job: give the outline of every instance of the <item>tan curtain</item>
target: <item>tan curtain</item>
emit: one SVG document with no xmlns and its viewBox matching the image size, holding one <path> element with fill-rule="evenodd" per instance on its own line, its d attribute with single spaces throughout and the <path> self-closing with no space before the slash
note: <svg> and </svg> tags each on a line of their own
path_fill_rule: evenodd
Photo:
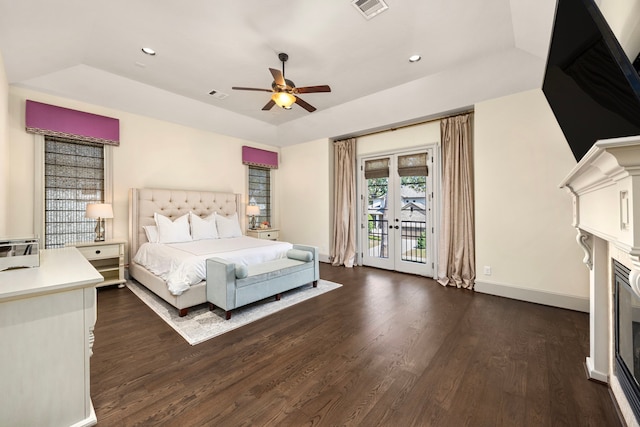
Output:
<svg viewBox="0 0 640 427">
<path fill-rule="evenodd" d="M 474 201 L 473 194 L 471 114 L 467 114 L 441 120 L 442 157 L 443 167 L 442 177 L 443 183 L 443 210 L 438 248 L 438 282 L 445 286 L 453 286 L 473 289 L 475 278 Z"/>
<path fill-rule="evenodd" d="M 355 172 L 356 138 L 334 142 L 334 215 L 333 246 L 331 254 L 332 265 L 343 265 L 347 267 L 353 267 L 356 254 L 356 177 Z"/>
</svg>

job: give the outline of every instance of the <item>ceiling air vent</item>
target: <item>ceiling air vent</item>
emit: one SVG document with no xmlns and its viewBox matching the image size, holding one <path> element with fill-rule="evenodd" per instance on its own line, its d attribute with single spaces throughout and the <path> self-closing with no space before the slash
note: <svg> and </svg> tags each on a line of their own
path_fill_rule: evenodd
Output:
<svg viewBox="0 0 640 427">
<path fill-rule="evenodd" d="M 351 4 L 368 20 L 384 11 L 388 9 L 388 5 L 382 0 L 352 0 Z"/>
<path fill-rule="evenodd" d="M 228 97 L 229 95 L 225 93 L 220 92 L 215 90 L 213 90 L 209 92 L 209 96 L 210 95 L 217 99 L 222 100 Z"/>
</svg>

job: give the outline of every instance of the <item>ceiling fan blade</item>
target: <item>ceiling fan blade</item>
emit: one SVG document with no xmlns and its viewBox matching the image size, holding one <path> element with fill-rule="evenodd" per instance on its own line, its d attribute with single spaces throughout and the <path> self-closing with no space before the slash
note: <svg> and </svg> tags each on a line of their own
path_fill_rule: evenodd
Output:
<svg viewBox="0 0 640 427">
<path fill-rule="evenodd" d="M 255 88 L 241 87 L 232 87 L 233 90 L 239 90 L 258 91 L 262 91 L 271 93 L 274 92 L 270 89 Z"/>
<path fill-rule="evenodd" d="M 276 103 L 272 100 L 271 100 L 261 109 L 265 111 L 266 111 L 271 109 L 275 104 Z"/>
<path fill-rule="evenodd" d="M 270 68 L 269 69 L 273 77 L 275 82 L 278 86 L 285 87 L 287 86 L 285 80 L 281 71 L 276 69 Z"/>
<path fill-rule="evenodd" d="M 306 102 L 299 97 L 296 96 L 296 100 L 295 103 L 296 103 L 309 112 L 312 112 L 316 110 L 316 108 Z"/>
<path fill-rule="evenodd" d="M 308 93 L 327 92 L 331 92 L 331 90 L 330 86 L 326 85 L 321 85 L 317 86 L 298 87 L 293 90 L 294 93 Z"/>
</svg>

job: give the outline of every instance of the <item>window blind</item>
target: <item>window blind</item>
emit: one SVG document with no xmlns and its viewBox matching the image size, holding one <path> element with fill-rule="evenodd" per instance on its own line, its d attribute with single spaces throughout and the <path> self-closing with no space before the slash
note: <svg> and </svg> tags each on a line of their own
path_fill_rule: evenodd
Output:
<svg viewBox="0 0 640 427">
<path fill-rule="evenodd" d="M 389 158 L 378 159 L 365 161 L 365 169 L 364 173 L 366 179 L 381 178 L 389 177 Z"/>
<path fill-rule="evenodd" d="M 260 210 L 260 215 L 256 217 L 256 223 L 258 224 L 264 221 L 271 223 L 271 184 L 270 180 L 271 174 L 270 169 L 257 167 L 253 166 L 249 166 L 248 188 L 249 204 L 253 204 L 259 206 Z"/>
<path fill-rule="evenodd" d="M 45 180 L 45 248 L 55 248 L 62 247 L 69 243 L 94 240 L 96 220 L 85 218 L 85 211 L 87 203 L 103 202 L 104 198 L 104 150 L 102 144 L 85 143 L 54 137 L 45 136 L 45 166 L 44 170 Z"/>
<path fill-rule="evenodd" d="M 427 157 L 427 153 L 418 153 L 416 154 L 404 155 L 398 156 L 398 175 L 402 177 L 405 176 L 428 176 Z"/>
</svg>

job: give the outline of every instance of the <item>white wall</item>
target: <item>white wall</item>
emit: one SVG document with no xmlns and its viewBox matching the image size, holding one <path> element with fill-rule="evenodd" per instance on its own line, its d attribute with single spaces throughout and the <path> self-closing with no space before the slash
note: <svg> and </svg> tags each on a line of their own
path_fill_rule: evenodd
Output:
<svg viewBox="0 0 640 427">
<path fill-rule="evenodd" d="M 477 290 L 506 296 L 577 309 L 588 309 L 589 282 L 587 267 L 581 262 L 583 254 L 575 240 L 576 232 L 572 225 L 572 202 L 570 196 L 558 185 L 576 164 L 569 147 L 541 90 L 533 90 L 480 103 L 475 107 L 475 144 L 474 148 L 476 223 L 476 250 Z M 483 275 L 483 266 L 491 266 L 491 276 Z"/>
<path fill-rule="evenodd" d="M 417 125 L 401 128 L 391 131 L 378 133 L 358 138 L 357 145 L 357 155 L 360 156 L 373 154 L 377 153 L 399 151 L 412 148 L 423 147 L 429 144 L 440 143 L 440 120 Z"/>
<path fill-rule="evenodd" d="M 5 237 L 9 236 L 8 223 L 6 212 L 7 212 L 9 181 L 9 151 L 7 118 L 8 116 L 8 104 L 9 88 L 3 61 L 2 55 L 0 52 L 0 237 Z"/>
<path fill-rule="evenodd" d="M 322 261 L 327 262 L 331 251 L 332 209 L 333 202 L 332 197 L 332 144 L 327 138 L 281 148 L 279 175 L 276 190 L 280 196 L 280 224 L 282 240 L 298 243 L 318 246 Z"/>
<path fill-rule="evenodd" d="M 558 185 L 577 163 L 540 89 L 484 102 L 476 105 L 474 117 L 474 166 L 475 170 L 477 291 L 584 311 L 588 309 L 588 270 L 582 262 L 583 254 L 575 239 L 576 232 L 571 225 L 572 215 L 571 197 Z M 331 240 L 331 214 L 332 148 L 326 139 L 282 148 L 279 190 L 282 203 L 281 225 L 285 239 L 300 237 L 300 241 L 320 246 L 322 255 L 329 255 Z M 357 153 L 363 155 L 413 148 L 427 144 L 440 142 L 439 121 L 358 138 Z M 493 269 L 491 276 L 482 275 L 485 264 Z"/>
<path fill-rule="evenodd" d="M 33 234 L 34 154 L 34 136 L 25 131 L 24 118 L 25 100 L 28 99 L 120 119 L 120 146 L 113 149 L 114 194 L 113 199 L 114 205 L 113 234 L 115 238 L 128 238 L 128 190 L 135 187 L 178 188 L 229 191 L 246 195 L 247 172 L 241 161 L 241 145 L 249 145 L 277 151 L 277 148 L 262 145 L 141 116 L 100 107 L 27 90 L 11 87 L 9 91 L 9 132 L 10 168 L 9 199 L 2 216 L 7 217 L 12 233 L 20 235 Z"/>
</svg>

